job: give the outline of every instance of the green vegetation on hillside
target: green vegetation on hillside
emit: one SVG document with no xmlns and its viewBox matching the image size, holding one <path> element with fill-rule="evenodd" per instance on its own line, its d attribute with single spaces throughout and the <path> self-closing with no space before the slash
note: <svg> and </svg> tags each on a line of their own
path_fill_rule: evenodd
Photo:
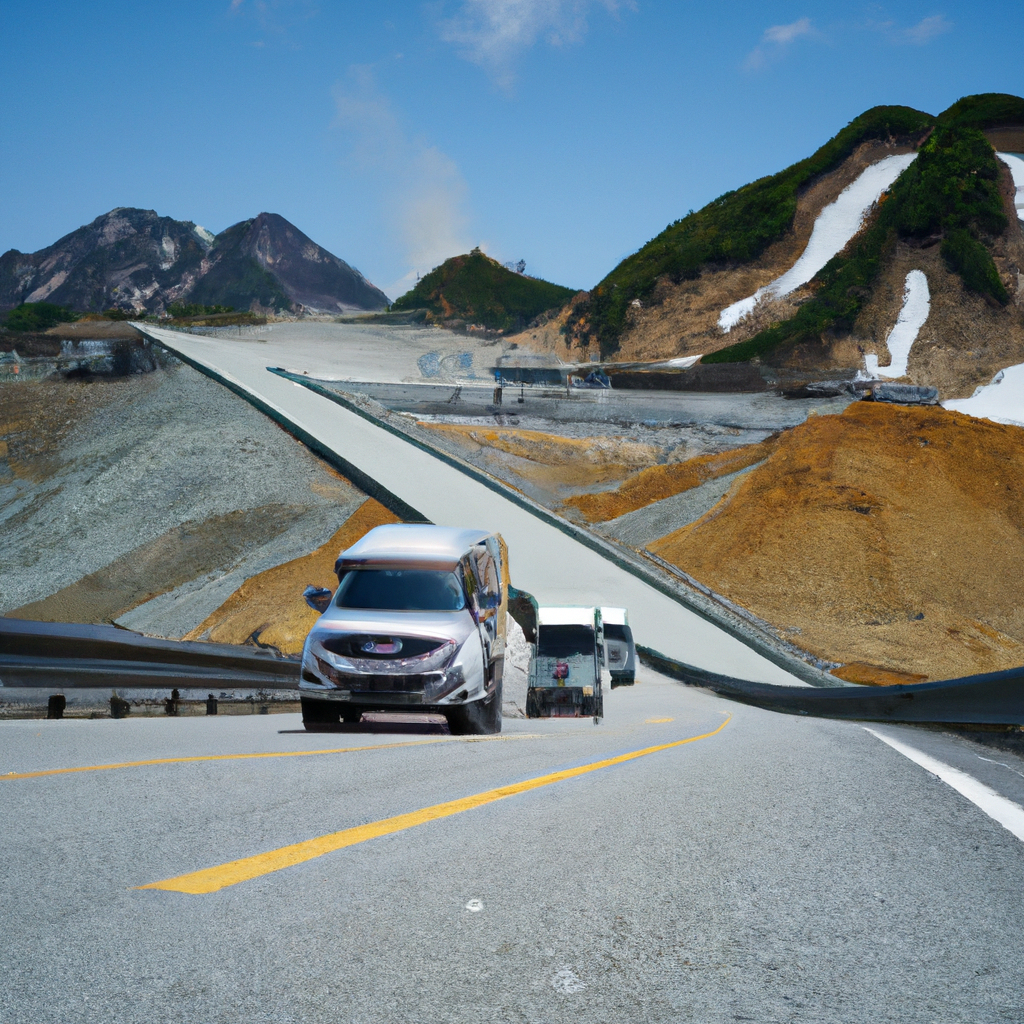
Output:
<svg viewBox="0 0 1024 1024">
<path fill-rule="evenodd" d="M 75 322 L 82 315 L 65 307 L 45 302 L 24 303 L 9 311 L 3 321 L 2 326 L 8 330 L 22 332 L 42 332 L 61 323 Z"/>
<path fill-rule="evenodd" d="M 174 318 L 184 318 L 218 314 L 223 314 L 235 312 L 234 307 L 219 305 L 202 305 L 197 303 L 179 302 L 172 302 L 167 307 L 167 313 Z"/>
<path fill-rule="evenodd" d="M 838 167 L 864 140 L 918 137 L 934 124 L 932 116 L 904 106 L 879 106 L 859 116 L 810 157 L 773 176 L 768 176 L 718 198 L 703 209 L 669 225 L 662 233 L 616 267 L 570 315 L 566 332 L 597 335 L 603 357 L 616 352 L 632 300 L 647 301 L 662 277 L 674 283 L 697 277 L 710 264 L 747 263 L 759 257 L 767 247 L 789 231 L 796 211 L 798 191 L 816 177 Z"/>
<path fill-rule="evenodd" d="M 111 307 L 102 312 L 103 318 L 113 321 L 126 321 L 141 320 L 145 319 L 149 316 L 148 312 L 144 307 L 137 310 L 118 307 Z"/>
<path fill-rule="evenodd" d="M 978 129 L 940 126 L 921 148 L 916 161 L 900 176 L 884 199 L 874 223 L 845 251 L 826 264 L 815 280 L 821 285 L 812 299 L 800 306 L 795 316 L 762 331 L 749 340 L 704 357 L 704 363 L 742 362 L 789 344 L 816 338 L 827 329 L 851 330 L 887 252 L 896 238 L 925 239 L 943 236 L 941 253 L 952 270 L 960 274 L 966 288 L 1005 304 L 1009 299 L 983 240 L 1004 231 L 1007 222 L 997 184 L 1000 170 L 992 148 Z"/>
<path fill-rule="evenodd" d="M 442 321 L 457 319 L 484 326 L 492 330 L 507 331 L 520 329 L 540 314 L 564 304 L 575 293 L 570 289 L 510 271 L 475 247 L 469 254 L 451 258 L 422 278 L 415 287 L 392 304 L 391 311 L 427 309 L 434 319 Z"/>
<path fill-rule="evenodd" d="M 285 311 L 292 309 L 292 301 L 285 293 L 277 279 L 253 257 L 232 254 L 222 258 L 196 285 L 189 294 L 190 304 L 205 307 L 218 306 L 222 309 L 248 309 L 255 299 L 263 308 Z"/>
<path fill-rule="evenodd" d="M 998 127 L 1024 126 L 1024 99 L 1009 94 L 987 93 L 962 98 L 938 116 L 939 123 L 951 126 L 969 127 L 981 130 Z"/>
</svg>

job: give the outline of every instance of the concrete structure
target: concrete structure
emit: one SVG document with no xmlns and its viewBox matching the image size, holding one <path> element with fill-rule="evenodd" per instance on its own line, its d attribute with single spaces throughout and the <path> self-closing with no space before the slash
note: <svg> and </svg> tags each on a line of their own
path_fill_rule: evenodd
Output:
<svg viewBox="0 0 1024 1024">
<path fill-rule="evenodd" d="M 512 584 L 533 594 L 541 604 L 617 605 L 628 608 L 636 642 L 702 669 L 747 680 L 784 685 L 802 685 L 795 676 L 722 629 L 502 495 L 372 423 L 299 385 L 266 370 L 288 354 L 251 341 L 195 336 L 139 324 L 145 334 L 244 393 L 255 397 L 281 418 L 334 451 L 435 524 L 473 527 L 501 533 L 509 545 Z M 313 374 L 325 368 L 312 365 L 313 355 L 307 347 L 303 368 Z M 330 353 L 332 368 L 339 364 L 337 349 Z"/>
</svg>

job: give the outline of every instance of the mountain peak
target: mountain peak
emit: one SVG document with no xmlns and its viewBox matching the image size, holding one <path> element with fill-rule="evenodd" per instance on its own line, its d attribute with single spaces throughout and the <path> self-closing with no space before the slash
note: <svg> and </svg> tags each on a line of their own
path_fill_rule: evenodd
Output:
<svg viewBox="0 0 1024 1024">
<path fill-rule="evenodd" d="M 24 302 L 49 301 L 83 311 L 98 311 L 112 306 L 160 313 L 170 302 L 182 300 L 247 309 L 313 309 L 333 312 L 382 309 L 389 299 L 355 269 L 317 244 L 279 214 L 262 212 L 255 218 L 237 223 L 216 236 L 196 223 L 160 216 L 156 211 L 118 206 L 37 253 L 25 254 L 12 250 L 0 257 L 0 312 Z"/>
</svg>

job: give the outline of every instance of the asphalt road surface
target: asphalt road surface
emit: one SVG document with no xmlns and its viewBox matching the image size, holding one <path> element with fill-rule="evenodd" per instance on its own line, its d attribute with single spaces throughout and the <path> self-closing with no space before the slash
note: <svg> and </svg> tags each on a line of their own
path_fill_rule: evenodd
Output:
<svg viewBox="0 0 1024 1024">
<path fill-rule="evenodd" d="M 0 732 L 0 854 L 4 866 L 1 1015 L 4 1024 L 342 1022 L 716 1022 L 720 1021 L 983 1022 L 1024 1021 L 1024 843 L 959 792 L 857 724 L 788 717 L 739 706 L 642 670 L 637 687 L 607 693 L 605 722 L 507 720 L 501 737 L 451 738 L 437 732 L 304 734 L 296 716 L 1 723 Z M 934 732 L 873 726 L 875 731 L 961 770 L 1016 803 L 1024 802 L 1024 760 Z"/>
</svg>

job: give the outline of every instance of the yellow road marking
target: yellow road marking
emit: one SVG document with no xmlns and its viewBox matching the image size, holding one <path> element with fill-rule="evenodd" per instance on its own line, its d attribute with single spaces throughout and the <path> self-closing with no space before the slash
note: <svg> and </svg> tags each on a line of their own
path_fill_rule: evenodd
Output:
<svg viewBox="0 0 1024 1024">
<path fill-rule="evenodd" d="M 654 724 L 667 723 L 676 720 L 672 717 L 663 717 L 661 718 L 651 718 L 647 719 L 645 724 Z"/>
<path fill-rule="evenodd" d="M 646 748 L 574 768 L 546 775 L 360 826 L 290 845 L 265 853 L 138 887 L 142 889 L 155 889 L 192 894 L 206 894 L 301 863 L 340 849 L 476 808 L 505 798 L 716 735 L 732 720 L 730 715 L 719 727 L 708 733 Z"/>
<path fill-rule="evenodd" d="M 0 776 L 0 781 L 33 778 L 52 775 L 109 770 L 135 767 L 194 762 L 314 756 L 384 749 L 395 747 L 410 747 L 449 742 L 489 742 L 523 738 L 538 738 L 537 733 L 517 736 L 506 736 L 459 738 L 441 737 L 437 739 L 320 750 L 210 755 L 158 759 L 46 770 L 23 773 L 8 773 Z"/>
</svg>

